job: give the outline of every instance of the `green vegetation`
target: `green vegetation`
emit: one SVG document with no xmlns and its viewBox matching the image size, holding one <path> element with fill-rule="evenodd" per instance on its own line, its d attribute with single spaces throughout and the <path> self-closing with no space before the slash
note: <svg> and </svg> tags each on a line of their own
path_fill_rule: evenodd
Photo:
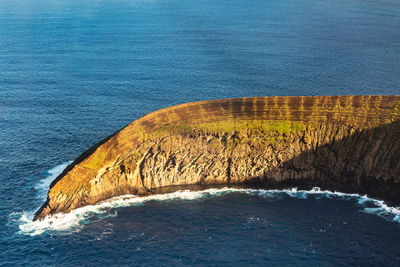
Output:
<svg viewBox="0 0 400 267">
<path fill-rule="evenodd" d="M 246 131 L 252 134 L 258 134 L 256 133 L 264 134 L 268 132 L 276 132 L 280 134 L 289 134 L 292 132 L 297 132 L 306 129 L 306 124 L 302 122 L 291 121 L 263 120 L 240 120 L 228 119 L 226 120 L 195 124 L 173 124 L 163 127 L 155 131 L 156 135 L 161 135 L 166 133 L 173 134 L 179 134 L 186 133 L 194 131 L 198 131 L 206 133 L 226 133 L 241 132 Z"/>
</svg>

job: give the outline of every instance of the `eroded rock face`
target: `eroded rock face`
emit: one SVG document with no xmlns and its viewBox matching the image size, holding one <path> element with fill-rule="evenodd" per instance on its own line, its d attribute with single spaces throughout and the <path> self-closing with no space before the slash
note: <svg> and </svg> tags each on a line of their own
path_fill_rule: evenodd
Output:
<svg viewBox="0 0 400 267">
<path fill-rule="evenodd" d="M 266 97 L 233 99 L 199 102 L 180 105 L 151 113 L 136 121 L 84 153 L 65 170 L 51 185 L 47 201 L 37 213 L 35 219 L 39 219 L 50 213 L 64 212 L 122 194 L 152 194 L 156 189 L 171 186 L 198 184 L 206 185 L 227 184 L 255 184 L 273 187 L 283 184 L 313 186 L 352 192 L 363 192 L 396 203 L 400 203 L 400 96 L 329 96 L 325 97 Z"/>
</svg>

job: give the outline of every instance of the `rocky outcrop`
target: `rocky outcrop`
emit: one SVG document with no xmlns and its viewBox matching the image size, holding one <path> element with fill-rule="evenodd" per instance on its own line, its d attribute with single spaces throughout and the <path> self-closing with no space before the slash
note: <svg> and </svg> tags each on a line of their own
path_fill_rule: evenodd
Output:
<svg viewBox="0 0 400 267">
<path fill-rule="evenodd" d="M 388 201 L 393 204 L 400 204 L 400 96 L 322 96 L 318 97 L 256 97 L 207 101 L 184 104 L 160 110 L 142 117 L 83 153 L 51 184 L 47 200 L 36 214 L 35 220 L 52 213 L 65 212 L 86 205 L 95 203 L 122 194 L 151 194 L 160 188 L 183 185 L 249 184 L 269 187 L 290 186 L 319 187 L 350 192 L 362 192 Z"/>
</svg>

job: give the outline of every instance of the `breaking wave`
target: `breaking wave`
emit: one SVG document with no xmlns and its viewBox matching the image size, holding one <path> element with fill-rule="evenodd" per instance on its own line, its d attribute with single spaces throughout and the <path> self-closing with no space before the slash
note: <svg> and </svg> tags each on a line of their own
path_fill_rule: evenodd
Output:
<svg viewBox="0 0 400 267">
<path fill-rule="evenodd" d="M 46 200 L 49 187 L 51 183 L 58 175 L 62 173 L 62 172 L 68 165 L 72 163 L 72 161 L 70 161 L 61 164 L 47 171 L 48 175 L 45 179 L 41 180 L 40 181 L 35 187 L 35 188 L 38 192 L 38 196 L 43 202 Z"/>
<path fill-rule="evenodd" d="M 99 219 L 113 217 L 118 215 L 116 208 L 139 205 L 149 201 L 188 200 L 196 200 L 224 195 L 234 193 L 241 193 L 266 198 L 277 199 L 286 197 L 290 197 L 300 199 L 306 199 L 311 196 L 315 198 L 323 198 L 349 200 L 355 200 L 361 208 L 360 212 L 375 214 L 385 219 L 400 223 L 400 207 L 390 207 L 383 201 L 370 198 L 365 195 L 352 194 L 322 190 L 316 186 L 310 190 L 299 190 L 295 188 L 280 190 L 252 189 L 225 188 L 215 188 L 198 191 L 183 190 L 170 193 L 146 196 L 126 195 L 115 197 L 95 205 L 90 205 L 76 209 L 66 214 L 63 213 L 47 216 L 41 221 L 33 221 L 34 211 L 10 214 L 10 217 L 19 225 L 19 233 L 33 236 L 41 234 L 45 232 L 54 233 L 69 233 L 79 231 L 82 226 L 90 222 L 91 219 Z M 35 188 L 39 191 L 39 197 L 45 201 L 49 184 L 58 176 L 69 163 L 64 163 L 48 171 L 49 176 L 39 182 Z"/>
</svg>

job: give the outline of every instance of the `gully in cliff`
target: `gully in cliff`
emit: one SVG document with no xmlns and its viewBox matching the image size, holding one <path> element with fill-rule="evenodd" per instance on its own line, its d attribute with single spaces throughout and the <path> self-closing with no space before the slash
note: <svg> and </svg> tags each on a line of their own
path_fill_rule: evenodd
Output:
<svg viewBox="0 0 400 267">
<path fill-rule="evenodd" d="M 304 96 L 300 97 L 259 97 L 228 99 L 182 104 L 153 112 L 133 122 L 86 151 L 67 167 L 61 175 L 51 184 L 47 200 L 36 213 L 35 221 L 49 214 L 67 212 L 85 205 L 94 204 L 111 197 L 126 194 L 151 194 L 161 188 L 188 185 L 243 185 L 250 184 L 268 187 L 290 186 L 319 187 L 334 190 L 362 193 L 385 200 L 392 204 L 400 204 L 400 96 Z"/>
</svg>

